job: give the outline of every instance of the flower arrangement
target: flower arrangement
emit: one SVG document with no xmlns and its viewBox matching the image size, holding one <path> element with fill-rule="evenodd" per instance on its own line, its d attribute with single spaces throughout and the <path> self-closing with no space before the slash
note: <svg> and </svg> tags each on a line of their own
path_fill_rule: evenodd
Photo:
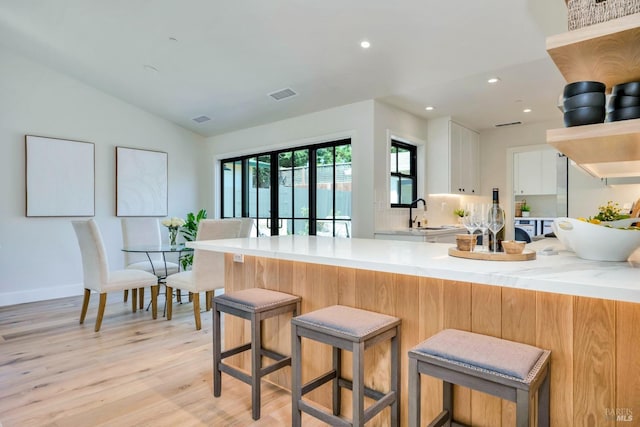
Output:
<svg viewBox="0 0 640 427">
<path fill-rule="evenodd" d="M 598 207 L 599 213 L 593 218 L 603 221 L 613 221 L 622 219 L 629 218 L 629 215 L 621 213 L 621 208 L 617 202 L 608 201 L 606 205 L 602 205 Z"/>
<path fill-rule="evenodd" d="M 630 218 L 630 214 L 623 214 L 618 202 L 608 201 L 606 205 L 602 205 L 598 207 L 598 214 L 592 217 L 585 218 L 583 217 L 579 217 L 578 220 L 588 222 L 594 224 L 600 224 L 601 222 L 605 222 L 618 221 L 624 219 Z"/>
<path fill-rule="evenodd" d="M 456 209 L 454 209 L 453 214 L 456 216 L 461 218 L 465 216 L 465 210 L 460 208 Z"/>
<path fill-rule="evenodd" d="M 177 235 L 179 228 L 183 226 L 186 222 L 182 219 L 177 217 L 173 217 L 162 220 L 162 225 L 168 227 L 170 244 L 175 247 Z"/>
</svg>

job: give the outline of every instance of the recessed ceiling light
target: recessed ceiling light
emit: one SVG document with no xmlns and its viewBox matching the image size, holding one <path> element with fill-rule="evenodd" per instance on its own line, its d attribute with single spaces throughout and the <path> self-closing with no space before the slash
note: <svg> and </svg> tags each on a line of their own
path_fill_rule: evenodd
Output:
<svg viewBox="0 0 640 427">
<path fill-rule="evenodd" d="M 486 81 L 490 84 L 495 84 L 499 82 L 500 80 L 501 79 L 497 77 L 493 77 L 491 78 L 490 78 Z"/>
<path fill-rule="evenodd" d="M 435 107 L 433 106 L 429 106 L 425 107 L 425 110 L 427 111 L 431 111 L 435 109 Z"/>
<path fill-rule="evenodd" d="M 360 42 L 360 46 L 365 49 L 368 49 L 371 45 L 369 41 L 365 40 L 364 40 Z"/>
<path fill-rule="evenodd" d="M 525 113 L 529 113 L 533 110 L 529 108 L 526 108 L 522 111 Z"/>
</svg>

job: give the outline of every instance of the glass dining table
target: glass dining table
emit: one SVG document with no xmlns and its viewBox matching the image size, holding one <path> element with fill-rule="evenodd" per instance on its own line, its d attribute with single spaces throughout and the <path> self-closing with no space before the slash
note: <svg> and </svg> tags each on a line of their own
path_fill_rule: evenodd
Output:
<svg viewBox="0 0 640 427">
<path fill-rule="evenodd" d="M 186 247 L 183 243 L 175 245 L 168 244 L 154 245 L 134 245 L 122 248 L 122 252 L 139 253 L 145 253 L 151 266 L 153 274 L 157 276 L 159 285 L 164 285 L 166 278 L 168 276 L 167 259 L 166 261 L 167 254 L 177 254 L 178 260 L 178 271 L 180 271 L 180 258 L 183 253 L 188 253 L 193 252 L 193 248 Z M 152 261 L 151 254 L 156 254 L 158 253 L 162 253 L 162 259 L 164 268 L 164 272 L 156 272 L 156 268 Z M 178 293 L 178 302 L 180 302 L 180 296 Z M 166 298 L 166 291 L 165 293 L 164 292 Z M 147 308 L 148 311 L 149 306 Z"/>
</svg>

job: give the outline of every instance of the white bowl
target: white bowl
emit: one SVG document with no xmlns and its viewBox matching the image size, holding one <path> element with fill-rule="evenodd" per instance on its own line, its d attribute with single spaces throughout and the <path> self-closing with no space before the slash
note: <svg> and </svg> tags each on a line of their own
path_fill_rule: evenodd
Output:
<svg viewBox="0 0 640 427">
<path fill-rule="evenodd" d="M 640 230 L 627 230 L 608 227 L 571 218 L 562 217 L 554 219 L 554 233 L 567 249 L 575 252 L 580 258 L 599 261 L 626 261 L 629 257 L 640 245 Z"/>
<path fill-rule="evenodd" d="M 599 224 L 617 228 L 625 228 L 629 227 L 633 224 L 636 223 L 640 223 L 640 219 L 638 218 L 625 218 L 627 219 L 623 219 L 612 221 L 603 221 Z"/>
</svg>

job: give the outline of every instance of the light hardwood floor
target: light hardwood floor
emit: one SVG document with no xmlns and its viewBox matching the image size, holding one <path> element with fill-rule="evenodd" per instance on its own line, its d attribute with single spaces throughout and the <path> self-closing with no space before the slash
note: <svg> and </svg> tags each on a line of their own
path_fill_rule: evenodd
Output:
<svg viewBox="0 0 640 427">
<path fill-rule="evenodd" d="M 258 421 L 251 420 L 251 399 L 249 386 L 224 374 L 222 396 L 216 399 L 212 394 L 212 371 L 211 312 L 202 313 L 202 330 L 196 332 L 190 304 L 174 304 L 173 320 L 167 321 L 160 314 L 155 322 L 148 311 L 131 312 L 129 303 L 123 303 L 121 295 L 113 294 L 109 296 L 101 331 L 93 332 L 98 299 L 94 293 L 84 325 L 79 324 L 81 296 L 5 307 L 0 307 L 0 427 L 49 426 L 283 426 L 290 425 L 290 393 L 264 381 L 262 385 L 262 418 Z M 314 427 L 323 424 L 303 414 L 303 426 Z"/>
</svg>

